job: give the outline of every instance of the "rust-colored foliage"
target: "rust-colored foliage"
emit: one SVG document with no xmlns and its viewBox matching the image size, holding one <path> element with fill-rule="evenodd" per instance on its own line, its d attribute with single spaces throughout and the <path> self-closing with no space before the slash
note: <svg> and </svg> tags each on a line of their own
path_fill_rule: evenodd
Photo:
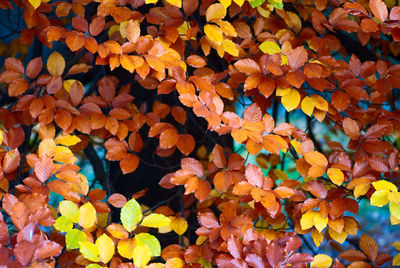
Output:
<svg viewBox="0 0 400 268">
<path fill-rule="evenodd" d="M 343 1 L 309 0 L 185 0 L 75 1 L 1 0 L 0 7 L 5 12 L 17 12 L 16 16 L 8 16 L 9 30 L 2 38 L 1 50 L 5 57 L 1 74 L 0 141 L 0 267 L 21 267 L 243 267 L 375 267 L 387 264 L 400 265 L 400 254 L 394 257 L 378 248 L 377 240 L 363 233 L 356 244 L 352 241 L 362 228 L 357 219 L 360 201 L 365 198 L 373 206 L 389 206 L 391 224 L 400 224 L 399 162 L 400 120 L 399 106 L 400 68 L 395 59 L 400 53 L 400 7 L 388 0 Z M 329 240 L 333 248 L 341 253 L 334 259 L 316 249 Z M 90 163 L 94 172 L 87 178 L 81 168 Z M 329 133 L 322 141 L 318 132 L 324 129 Z M 344 250 L 339 245 L 350 239 L 352 243 Z M 246 148 L 247 156 L 239 153 L 240 148 Z M 399 250 L 399 242 L 390 241 Z M 250 164 L 249 155 L 256 156 Z"/>
</svg>

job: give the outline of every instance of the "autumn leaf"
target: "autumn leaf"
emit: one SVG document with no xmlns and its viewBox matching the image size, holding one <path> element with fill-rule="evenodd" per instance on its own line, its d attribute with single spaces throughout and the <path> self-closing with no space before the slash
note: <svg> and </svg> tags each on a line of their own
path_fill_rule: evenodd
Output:
<svg viewBox="0 0 400 268">
<path fill-rule="evenodd" d="M 62 55 L 57 52 L 53 52 L 49 57 L 47 60 L 47 69 L 51 75 L 56 76 L 60 76 L 63 74 L 65 67 L 65 61 Z"/>
<path fill-rule="evenodd" d="M 136 227 L 136 226 L 142 219 L 142 210 L 140 206 L 135 199 L 132 199 L 125 203 L 121 210 L 121 221 L 126 230 L 129 232 L 133 231 Z"/>
<path fill-rule="evenodd" d="M 115 250 L 115 246 L 113 241 L 110 237 L 105 234 L 103 234 L 99 237 L 98 237 L 95 243 L 96 247 L 98 248 L 99 260 L 103 263 L 107 263 L 110 261 L 114 254 Z"/>
</svg>

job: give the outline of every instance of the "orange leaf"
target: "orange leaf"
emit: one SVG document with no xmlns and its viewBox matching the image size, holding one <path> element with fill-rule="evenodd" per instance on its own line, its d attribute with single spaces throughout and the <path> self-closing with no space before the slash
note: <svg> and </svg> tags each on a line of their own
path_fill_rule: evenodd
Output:
<svg viewBox="0 0 400 268">
<path fill-rule="evenodd" d="M 174 128 L 170 128 L 165 130 L 160 134 L 160 147 L 164 149 L 168 149 L 171 148 L 177 144 L 179 136 L 175 129 Z"/>
<path fill-rule="evenodd" d="M 120 166 L 123 173 L 124 174 L 130 173 L 136 170 L 139 164 L 139 158 L 137 155 L 133 154 L 127 153 L 120 162 Z"/>
<path fill-rule="evenodd" d="M 177 144 L 176 144 L 179 151 L 186 156 L 188 156 L 194 149 L 196 144 L 195 140 L 192 135 L 188 134 L 181 134 L 179 136 Z"/>
<path fill-rule="evenodd" d="M 369 2 L 369 6 L 374 16 L 376 16 L 379 21 L 384 23 L 388 16 L 388 10 L 386 4 L 381 0 L 370 0 Z"/>
</svg>

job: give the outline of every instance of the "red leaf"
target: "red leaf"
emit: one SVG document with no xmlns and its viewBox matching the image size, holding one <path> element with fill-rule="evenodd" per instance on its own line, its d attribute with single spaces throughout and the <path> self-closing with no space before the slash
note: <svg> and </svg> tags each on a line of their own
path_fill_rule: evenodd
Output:
<svg viewBox="0 0 400 268">
<path fill-rule="evenodd" d="M 117 208 L 122 208 L 125 204 L 127 202 L 127 198 L 124 196 L 118 193 L 113 193 L 107 200 L 107 202 L 111 204 L 113 206 Z"/>
<path fill-rule="evenodd" d="M 327 191 L 325 187 L 322 183 L 323 182 L 317 181 L 308 181 L 307 183 L 308 189 L 313 195 L 319 198 L 324 199 L 327 195 Z"/>
<path fill-rule="evenodd" d="M 14 255 L 18 262 L 23 265 L 26 266 L 30 263 L 34 254 L 34 252 L 35 246 L 30 242 L 23 240 L 22 240 L 15 245 L 14 250 Z"/>
</svg>

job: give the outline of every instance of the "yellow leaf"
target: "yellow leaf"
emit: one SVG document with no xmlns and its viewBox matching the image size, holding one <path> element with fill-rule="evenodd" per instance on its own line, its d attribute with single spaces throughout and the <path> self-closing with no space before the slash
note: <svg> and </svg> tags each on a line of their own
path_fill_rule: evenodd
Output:
<svg viewBox="0 0 400 268">
<path fill-rule="evenodd" d="M 235 43 L 228 39 L 224 39 L 223 42 L 223 47 L 224 51 L 235 57 L 239 56 L 239 49 L 237 48 Z"/>
<path fill-rule="evenodd" d="M 392 216 L 397 219 L 400 220 L 400 204 L 390 203 L 389 205 L 389 209 Z"/>
<path fill-rule="evenodd" d="M 219 0 L 220 3 L 226 8 L 227 8 L 231 5 L 232 1 L 233 0 Z"/>
<path fill-rule="evenodd" d="M 182 0 L 166 0 L 168 3 L 179 8 L 183 7 L 182 6 Z"/>
<path fill-rule="evenodd" d="M 344 175 L 342 171 L 340 169 L 336 168 L 330 168 L 327 170 L 327 174 L 330 180 L 335 184 L 339 186 L 343 183 L 344 179 Z"/>
<path fill-rule="evenodd" d="M 149 248 L 151 252 L 151 256 L 160 256 L 161 251 L 161 247 L 159 242 L 157 239 L 157 238 L 150 234 L 146 233 L 140 233 L 135 236 L 135 242 L 137 246 L 143 245 L 147 245 Z"/>
<path fill-rule="evenodd" d="M 400 241 L 395 241 L 397 242 L 393 242 L 392 244 L 396 249 L 400 251 Z"/>
<path fill-rule="evenodd" d="M 276 91 L 276 96 L 281 96 L 281 97 L 286 95 L 290 93 L 292 89 L 290 88 L 280 88 L 278 87 Z"/>
<path fill-rule="evenodd" d="M 145 0 L 145 3 L 148 4 L 153 4 L 158 2 L 158 0 Z"/>
<path fill-rule="evenodd" d="M 145 267 L 150 260 L 151 258 L 151 253 L 150 248 L 146 245 L 145 244 L 143 245 L 135 246 L 132 253 L 133 261 L 135 265 L 136 266 L 142 268 L 140 267 Z"/>
<path fill-rule="evenodd" d="M 392 192 L 388 194 L 388 198 L 391 203 L 400 203 L 400 192 Z"/>
<path fill-rule="evenodd" d="M 135 245 L 134 240 L 130 238 L 126 239 L 123 239 L 119 241 L 117 246 L 118 252 L 121 256 L 128 259 L 132 259 L 133 250 Z"/>
<path fill-rule="evenodd" d="M 292 138 L 291 143 L 293 147 L 297 153 L 298 154 L 301 156 L 303 155 L 303 152 L 301 144 L 298 140 L 294 139 L 293 140 Z"/>
<path fill-rule="evenodd" d="M 143 216 L 141 207 L 135 199 L 131 199 L 122 207 L 120 216 L 121 220 L 122 223 L 126 230 L 129 232 L 133 231 L 136 227 L 136 224 L 140 222 Z"/>
<path fill-rule="evenodd" d="M 315 107 L 316 108 L 323 111 L 328 111 L 328 103 L 324 98 L 319 95 L 311 95 L 312 100 L 313 99 Z"/>
<path fill-rule="evenodd" d="M 177 233 L 179 235 L 181 235 L 185 233 L 187 229 L 188 225 L 186 220 L 182 217 L 175 217 L 171 220 L 171 224 L 170 224 L 173 231 Z"/>
<path fill-rule="evenodd" d="M 281 100 L 282 104 L 286 109 L 288 112 L 294 110 L 299 105 L 300 101 L 300 96 L 299 92 L 295 89 L 291 89 L 289 93 L 283 96 Z"/>
<path fill-rule="evenodd" d="M 307 212 L 303 214 L 301 218 L 300 223 L 302 230 L 306 230 L 313 227 L 314 225 L 314 219 L 315 215 L 319 212 L 313 211 L 307 211 Z"/>
<path fill-rule="evenodd" d="M 232 0 L 240 7 L 243 5 L 244 1 L 245 0 Z"/>
<path fill-rule="evenodd" d="M 204 28 L 204 31 L 206 35 L 210 40 L 220 46 L 223 40 L 223 35 L 222 31 L 218 26 L 209 24 L 206 24 Z"/>
<path fill-rule="evenodd" d="M 220 3 L 216 3 L 211 5 L 207 8 L 206 14 L 206 18 L 207 22 L 214 20 L 219 20 L 223 19 L 226 15 L 227 11 L 225 7 L 221 4 Z"/>
<path fill-rule="evenodd" d="M 80 81 L 73 79 L 67 79 L 69 80 L 64 80 L 63 82 L 63 86 L 65 90 L 69 93 L 70 91 L 70 89 L 73 83 L 78 82 L 76 83 L 80 84 L 81 87 L 84 88 L 82 83 Z"/>
<path fill-rule="evenodd" d="M 172 258 L 168 259 L 165 265 L 166 268 L 183 268 L 185 264 L 185 262 L 181 259 L 177 257 Z"/>
<path fill-rule="evenodd" d="M 365 195 L 368 191 L 370 187 L 370 183 L 362 183 L 360 184 L 359 184 L 355 187 L 354 192 L 354 197 L 357 198 L 360 196 Z"/>
<path fill-rule="evenodd" d="M 313 230 L 311 234 L 313 240 L 315 245 L 317 246 L 315 247 L 319 247 L 320 245 L 323 241 L 324 237 L 322 233 L 317 231 L 318 230 L 314 229 Z"/>
<path fill-rule="evenodd" d="M 49 73 L 53 76 L 60 76 L 63 74 L 65 67 L 65 61 L 62 55 L 57 52 L 53 52 L 49 57 L 47 61 L 47 69 Z"/>
<path fill-rule="evenodd" d="M 3 140 L 3 132 L 4 131 L 0 130 L 0 146 L 2 144 Z"/>
<path fill-rule="evenodd" d="M 397 187 L 392 183 L 385 180 L 381 180 L 372 183 L 374 187 L 377 191 L 381 190 L 385 190 L 395 192 L 397 192 Z"/>
<path fill-rule="evenodd" d="M 87 241 L 80 241 L 79 244 L 79 250 L 82 255 L 88 260 L 95 262 L 99 262 L 100 261 L 99 256 L 98 247 L 97 249 L 96 245 L 91 242 Z"/>
<path fill-rule="evenodd" d="M 113 256 L 115 251 L 115 246 L 112 239 L 107 235 L 105 233 L 96 239 L 95 245 L 98 247 L 100 261 L 105 264 L 109 262 Z"/>
<path fill-rule="evenodd" d="M 79 210 L 77 205 L 71 201 L 67 200 L 63 200 L 65 201 L 61 201 L 59 205 L 59 210 L 62 216 L 64 216 L 68 218 L 74 223 L 78 223 L 79 219 Z"/>
<path fill-rule="evenodd" d="M 64 164 L 72 164 L 76 162 L 78 160 L 74 155 L 70 149 L 64 146 L 57 146 L 56 149 L 56 151 L 53 158 L 54 161 L 60 162 Z"/>
<path fill-rule="evenodd" d="M 80 138 L 74 135 L 59 135 L 55 140 L 56 143 L 66 146 L 72 146 L 80 142 L 81 140 Z"/>
<path fill-rule="evenodd" d="M 170 224 L 171 220 L 167 217 L 165 215 L 154 213 L 151 214 L 145 217 L 140 225 L 143 226 L 155 228 L 168 226 Z"/>
<path fill-rule="evenodd" d="M 89 229 L 93 227 L 96 223 L 97 222 L 96 211 L 93 205 L 89 202 L 80 207 L 79 210 L 79 224 L 82 228 L 87 229 Z"/>
<path fill-rule="evenodd" d="M 224 34 L 228 36 L 235 37 L 237 36 L 237 33 L 235 29 L 232 25 L 232 24 L 227 21 L 218 20 L 220 21 L 216 21 L 216 22 L 221 29 L 223 33 Z"/>
<path fill-rule="evenodd" d="M 373 193 L 370 199 L 370 204 L 373 206 L 381 207 L 385 205 L 389 202 L 388 195 L 390 192 L 387 190 L 378 190 Z"/>
<path fill-rule="evenodd" d="M 392 216 L 394 215 L 390 215 L 390 217 L 391 225 L 395 225 L 400 224 L 400 219 L 398 219 L 394 217 Z"/>
<path fill-rule="evenodd" d="M 393 258 L 392 265 L 395 266 L 400 266 L 400 253 L 398 254 Z"/>
<path fill-rule="evenodd" d="M 319 254 L 314 256 L 314 260 L 311 262 L 310 267 L 324 268 L 328 268 L 330 267 L 332 263 L 332 259 L 330 256 L 323 254 Z"/>
<path fill-rule="evenodd" d="M 322 213 L 317 212 L 314 217 L 313 221 L 314 225 L 319 232 L 320 232 L 327 226 L 328 222 L 328 217 L 324 217 L 320 214 Z"/>
<path fill-rule="evenodd" d="M 308 115 L 309 116 L 311 116 L 314 110 L 314 103 L 313 99 L 307 96 L 306 96 L 301 103 L 301 107 L 304 113 Z"/>
<path fill-rule="evenodd" d="M 294 32 L 299 33 L 302 27 L 301 21 L 299 17 L 293 12 L 288 11 L 286 12 L 285 13 L 285 22 L 289 28 L 293 29 Z"/>
<path fill-rule="evenodd" d="M 272 55 L 276 53 L 280 53 L 281 51 L 281 47 L 280 49 L 279 45 L 272 41 L 264 41 L 259 47 L 262 52 L 267 54 Z"/>
<path fill-rule="evenodd" d="M 29 2 L 34 8 L 35 9 L 36 9 L 40 6 L 41 2 L 40 0 L 29 0 Z"/>
<path fill-rule="evenodd" d="M 348 233 L 344 231 L 343 231 L 340 233 L 337 232 L 331 228 L 329 228 L 329 234 L 333 240 L 334 240 L 342 244 L 343 244 L 346 239 L 348 235 Z"/>
<path fill-rule="evenodd" d="M 47 155 L 51 157 L 56 153 L 56 145 L 54 140 L 50 138 L 44 138 L 46 139 L 42 140 L 39 146 L 38 151 L 38 156 L 41 157 L 45 155 Z"/>
</svg>

